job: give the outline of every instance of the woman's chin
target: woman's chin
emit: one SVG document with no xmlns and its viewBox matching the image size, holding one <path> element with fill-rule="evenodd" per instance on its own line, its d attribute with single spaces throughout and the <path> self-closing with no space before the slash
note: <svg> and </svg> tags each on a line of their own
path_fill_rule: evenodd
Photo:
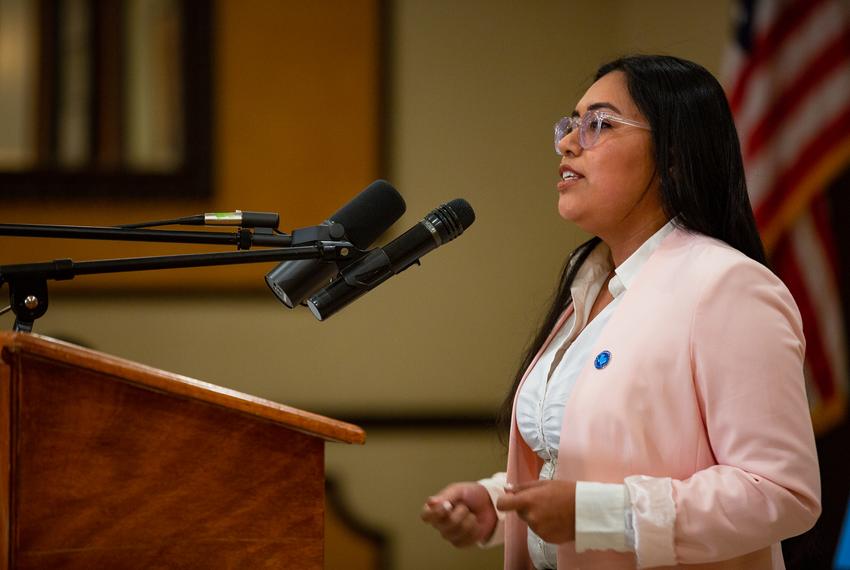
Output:
<svg viewBox="0 0 850 570">
<path fill-rule="evenodd" d="M 593 235 L 598 235 L 596 230 L 599 229 L 592 223 L 591 223 L 584 211 L 573 208 L 566 207 L 560 202 L 558 210 L 561 218 L 573 224 L 586 233 Z"/>
<path fill-rule="evenodd" d="M 562 195 L 559 200 L 558 205 L 558 210 L 559 214 L 564 220 L 579 224 L 582 217 L 582 208 L 567 196 Z"/>
</svg>

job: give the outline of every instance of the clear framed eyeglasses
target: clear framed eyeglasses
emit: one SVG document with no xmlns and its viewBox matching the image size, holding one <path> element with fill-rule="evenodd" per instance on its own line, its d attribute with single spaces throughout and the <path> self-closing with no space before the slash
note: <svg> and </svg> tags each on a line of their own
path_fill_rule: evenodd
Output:
<svg viewBox="0 0 850 570">
<path fill-rule="evenodd" d="M 602 130 L 611 127 L 612 122 L 639 128 L 650 130 L 648 125 L 600 110 L 587 111 L 583 116 L 571 116 L 561 118 L 554 126 L 555 137 L 554 141 L 556 154 L 562 154 L 558 146 L 559 142 L 577 128 L 579 135 L 579 143 L 583 149 L 589 149 L 596 145 L 600 139 Z"/>
</svg>

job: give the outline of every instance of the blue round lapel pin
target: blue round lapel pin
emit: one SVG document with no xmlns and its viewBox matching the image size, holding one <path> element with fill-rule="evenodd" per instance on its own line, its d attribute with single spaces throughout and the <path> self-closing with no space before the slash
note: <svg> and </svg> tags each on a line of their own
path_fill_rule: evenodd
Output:
<svg viewBox="0 0 850 570">
<path fill-rule="evenodd" d="M 609 350 L 604 350 L 597 355 L 594 361 L 595 368 L 600 370 L 606 367 L 609 363 L 611 359 L 611 354 Z"/>
</svg>

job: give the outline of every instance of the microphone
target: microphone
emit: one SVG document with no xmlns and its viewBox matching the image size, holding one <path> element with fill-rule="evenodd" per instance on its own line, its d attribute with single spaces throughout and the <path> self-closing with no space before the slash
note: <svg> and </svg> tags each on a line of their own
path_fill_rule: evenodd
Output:
<svg viewBox="0 0 850 570">
<path fill-rule="evenodd" d="M 315 317 L 321 321 L 326 319 L 390 277 L 403 271 L 415 263 L 419 263 L 419 258 L 429 252 L 461 235 L 475 220 L 474 211 L 467 201 L 462 199 L 456 199 L 434 209 L 412 228 L 382 248 L 376 248 L 362 258 L 343 269 L 339 277 L 309 299 L 307 305 Z"/>
<path fill-rule="evenodd" d="M 399 219 L 406 209 L 404 199 L 393 186 L 384 180 L 376 180 L 331 216 L 327 222 L 342 224 L 347 239 L 358 249 L 366 249 L 382 234 Z M 339 272 L 336 262 L 310 259 L 282 262 L 265 276 L 265 281 L 274 294 L 289 308 L 294 308 L 327 283 Z"/>
<path fill-rule="evenodd" d="M 279 222 L 279 216 L 277 213 L 261 212 L 255 212 L 237 210 L 230 212 L 216 212 L 203 214 L 203 219 L 195 225 L 210 225 L 233 226 L 256 228 L 268 228 L 277 229 Z"/>
<path fill-rule="evenodd" d="M 227 226 L 239 226 L 245 228 L 264 228 L 277 229 L 279 222 L 279 214 L 270 212 L 257 212 L 236 210 L 227 212 L 212 212 L 174 219 L 152 221 L 120 225 L 115 227 L 126 229 L 133 229 L 172 225 L 204 225 Z"/>
</svg>

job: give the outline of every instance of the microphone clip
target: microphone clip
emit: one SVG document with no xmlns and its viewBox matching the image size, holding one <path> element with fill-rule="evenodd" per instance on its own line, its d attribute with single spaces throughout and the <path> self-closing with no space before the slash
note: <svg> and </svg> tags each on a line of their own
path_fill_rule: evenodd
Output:
<svg viewBox="0 0 850 570">
<path fill-rule="evenodd" d="M 335 222 L 323 222 L 322 224 L 293 230 L 291 237 L 291 245 L 295 246 L 325 241 L 339 241 L 345 239 L 345 229 L 342 224 Z"/>
<path fill-rule="evenodd" d="M 349 242 L 345 234 L 345 229 L 343 225 L 337 222 L 326 221 L 319 225 L 293 230 L 291 237 L 291 245 L 293 246 L 321 244 L 323 255 L 322 260 L 336 262 L 338 268 L 342 270 L 369 253 L 359 249 Z"/>
</svg>

